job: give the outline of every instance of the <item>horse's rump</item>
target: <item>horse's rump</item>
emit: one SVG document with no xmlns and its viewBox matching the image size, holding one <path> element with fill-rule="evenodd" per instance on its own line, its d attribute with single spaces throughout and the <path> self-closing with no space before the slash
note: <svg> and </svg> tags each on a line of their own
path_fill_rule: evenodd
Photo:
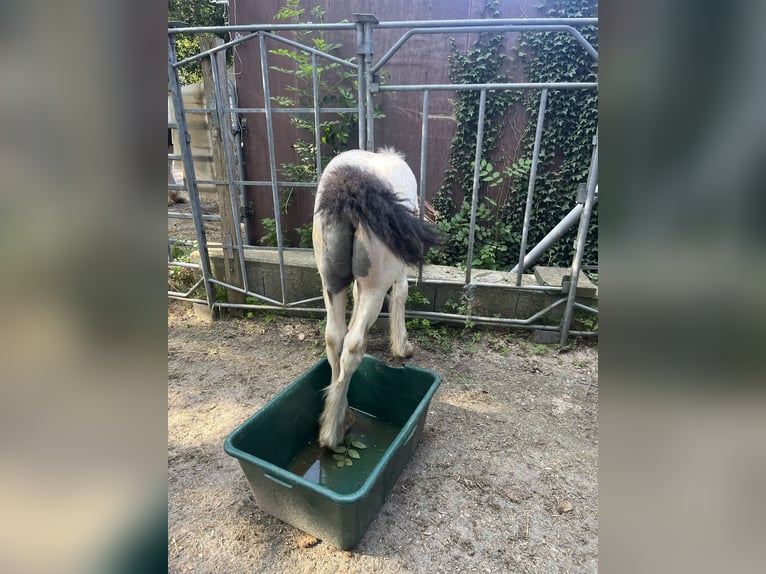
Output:
<svg viewBox="0 0 766 574">
<path fill-rule="evenodd" d="M 427 249 L 440 243 L 437 230 L 428 224 L 420 221 L 403 199 L 398 196 L 388 183 L 370 171 L 349 165 L 341 165 L 326 173 L 322 178 L 320 195 L 316 212 L 322 219 L 325 226 L 332 226 L 341 230 L 362 226 L 377 237 L 393 253 L 407 264 L 422 265 Z M 345 242 L 338 240 L 338 244 L 345 248 Z"/>
</svg>

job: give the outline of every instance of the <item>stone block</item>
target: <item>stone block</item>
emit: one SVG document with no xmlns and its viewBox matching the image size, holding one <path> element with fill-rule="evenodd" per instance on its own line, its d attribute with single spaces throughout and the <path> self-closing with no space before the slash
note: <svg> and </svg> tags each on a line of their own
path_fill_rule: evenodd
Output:
<svg viewBox="0 0 766 574">
<path fill-rule="evenodd" d="M 534 275 L 539 285 L 547 285 L 551 286 L 562 287 L 562 293 L 568 293 L 571 276 L 571 270 L 568 268 L 536 266 L 534 271 Z M 597 297 L 597 286 L 590 281 L 586 274 L 580 271 L 578 278 L 578 282 L 576 296 L 581 297 Z"/>
<path fill-rule="evenodd" d="M 559 331 L 545 330 L 535 329 L 533 332 L 532 343 L 537 344 L 559 344 L 561 335 Z"/>
</svg>

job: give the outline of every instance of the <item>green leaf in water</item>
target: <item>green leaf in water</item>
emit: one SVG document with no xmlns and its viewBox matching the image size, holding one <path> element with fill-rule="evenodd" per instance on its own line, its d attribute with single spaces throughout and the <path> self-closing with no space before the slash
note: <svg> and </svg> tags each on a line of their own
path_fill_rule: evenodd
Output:
<svg viewBox="0 0 766 574">
<path fill-rule="evenodd" d="M 345 464 L 346 463 L 342 460 L 340 460 L 336 463 L 338 467 L 343 467 Z"/>
<path fill-rule="evenodd" d="M 352 446 L 358 449 L 362 450 L 367 448 L 367 446 L 363 443 L 361 441 L 355 440 L 353 441 L 352 442 Z"/>
<path fill-rule="evenodd" d="M 361 457 L 360 456 L 359 452 L 353 449 L 349 449 L 348 452 L 348 456 L 355 459 L 359 459 Z"/>
<path fill-rule="evenodd" d="M 346 452 L 347 448 L 346 446 L 335 446 L 337 447 L 332 447 L 332 450 L 336 453 L 340 454 L 344 454 Z"/>
<path fill-rule="evenodd" d="M 346 459 L 345 462 L 345 466 L 352 466 L 353 464 L 352 460 L 350 459 Z"/>
<path fill-rule="evenodd" d="M 341 461 L 345 460 L 345 456 L 341 454 L 333 454 L 332 457 L 337 461 Z"/>
</svg>

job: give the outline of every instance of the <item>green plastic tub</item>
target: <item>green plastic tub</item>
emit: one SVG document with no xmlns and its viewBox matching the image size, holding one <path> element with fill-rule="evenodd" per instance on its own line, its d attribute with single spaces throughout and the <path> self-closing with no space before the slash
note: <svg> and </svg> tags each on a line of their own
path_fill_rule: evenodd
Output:
<svg viewBox="0 0 766 574">
<path fill-rule="evenodd" d="M 348 395 L 349 406 L 355 411 L 357 421 L 350 431 L 351 437 L 367 446 L 357 450 L 359 457 L 351 460 L 352 466 L 339 466 L 333 452 L 317 447 L 318 419 L 323 406 L 321 390 L 329 384 L 331 375 L 328 360 L 323 359 L 292 383 L 229 435 L 224 444 L 225 451 L 238 460 L 259 506 L 263 511 L 340 549 L 350 549 L 358 543 L 414 451 L 423 429 L 429 404 L 440 383 L 440 375 L 430 370 L 406 365 L 402 368 L 394 368 L 366 354 L 351 380 Z"/>
</svg>

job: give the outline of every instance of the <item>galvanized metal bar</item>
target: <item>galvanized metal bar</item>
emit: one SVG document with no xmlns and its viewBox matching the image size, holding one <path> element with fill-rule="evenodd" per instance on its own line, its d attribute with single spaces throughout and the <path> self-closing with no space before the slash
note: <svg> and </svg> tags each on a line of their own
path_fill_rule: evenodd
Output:
<svg viewBox="0 0 766 574">
<path fill-rule="evenodd" d="M 530 170 L 528 187 L 520 247 L 519 262 L 517 268 L 516 286 L 521 285 L 524 266 L 523 265 L 526 252 L 531 215 L 538 163 L 542 137 L 548 93 L 547 89 L 543 89 L 541 92 L 539 108 Z"/>
<path fill-rule="evenodd" d="M 272 107 L 272 114 L 280 113 L 299 114 L 313 114 L 318 111 L 320 114 L 327 113 L 354 113 L 358 111 L 358 108 L 340 107 L 316 108 L 288 108 Z M 225 111 L 239 113 L 265 113 L 265 108 L 226 108 Z"/>
<path fill-rule="evenodd" d="M 190 296 L 203 282 L 205 278 L 201 278 L 193 284 L 186 292 L 174 291 L 168 291 L 168 296 L 172 296 L 182 298 L 186 298 Z"/>
<path fill-rule="evenodd" d="M 578 221 L 583 208 L 582 204 L 577 204 L 536 246 L 525 255 L 522 266 L 522 270 L 525 271 L 534 264 L 545 251 L 558 240 Z M 519 268 L 519 263 L 510 271 L 515 274 Z"/>
<path fill-rule="evenodd" d="M 280 274 L 280 283 L 282 295 L 282 302 L 285 303 L 286 291 L 286 287 L 281 218 L 279 202 L 279 192 L 277 182 L 277 173 L 275 147 L 274 139 L 273 118 L 271 112 L 271 106 L 267 54 L 264 35 L 260 35 L 259 38 L 264 98 L 264 104 L 266 108 L 266 117 L 270 174 L 272 182 L 272 194 L 273 198 L 274 212 Z"/>
<path fill-rule="evenodd" d="M 364 25 L 361 21 L 356 23 L 356 47 L 357 69 L 357 77 L 358 93 L 357 102 L 358 108 L 357 112 L 358 116 L 358 149 L 364 150 L 366 143 L 366 105 L 367 99 L 365 61 L 364 55 L 365 51 L 365 40 Z"/>
<path fill-rule="evenodd" d="M 168 34 L 207 33 L 221 33 L 244 32 L 273 31 L 340 30 L 353 30 L 355 25 L 349 22 L 339 23 L 307 24 L 250 24 L 246 25 L 181 27 L 168 29 Z M 382 29 L 395 28 L 463 26 L 474 26 L 487 25 L 488 20 L 482 19 L 468 19 L 466 20 L 435 20 L 413 21 L 394 21 L 377 23 L 376 27 Z M 528 25 L 540 24 L 581 26 L 598 24 L 598 18 L 511 18 L 507 19 L 492 19 L 492 23 L 499 26 L 508 25 Z"/>
<path fill-rule="evenodd" d="M 561 286 L 539 285 L 523 285 L 519 287 L 514 288 L 518 290 L 531 291 L 539 291 L 553 293 L 561 293 Z M 461 282 L 450 280 L 439 280 L 427 278 L 423 280 L 423 285 L 439 285 L 456 286 L 465 285 Z M 483 283 L 480 281 L 473 280 L 472 283 L 474 286 L 479 285 L 487 285 L 487 283 Z"/>
<path fill-rule="evenodd" d="M 486 90 L 490 91 L 497 90 L 526 89 L 593 89 L 599 87 L 597 82 L 516 82 L 512 83 L 488 84 L 423 84 L 401 85 L 381 85 L 376 90 L 380 92 L 421 91 L 426 89 L 442 91 L 449 90 L 455 91 L 478 90 Z"/>
<path fill-rule="evenodd" d="M 419 191 L 419 216 L 421 222 L 425 217 L 425 206 L 427 151 L 429 123 L 429 113 L 430 91 L 426 90 L 423 93 L 423 108 L 421 132 L 421 141 Z M 418 283 L 422 281 L 423 265 L 418 265 Z"/>
<path fill-rule="evenodd" d="M 208 307 L 212 310 L 215 302 L 215 293 L 211 281 L 212 277 L 201 206 L 190 145 L 191 137 L 189 133 L 184 114 L 183 102 L 177 70 L 173 65 L 175 61 L 175 37 L 172 33 L 168 39 L 168 72 L 171 97 L 175 115 L 184 167 L 187 187 L 189 192 L 191 208 L 194 218 L 195 233 L 200 259 L 200 266 L 204 281 Z"/>
<path fill-rule="evenodd" d="M 264 186 L 269 187 L 272 185 L 272 181 L 264 180 L 234 180 L 234 183 L 238 185 L 254 186 Z M 308 188 L 317 186 L 317 182 L 290 182 L 280 181 L 276 183 L 280 187 L 304 187 Z M 219 185 L 227 184 L 227 180 L 197 180 L 197 184 Z M 180 185 L 179 189 L 184 189 L 186 188 Z M 172 188 L 169 184 L 168 188 Z"/>
<path fill-rule="evenodd" d="M 195 162 L 206 163 L 212 163 L 212 156 L 208 155 L 203 155 L 193 154 L 192 158 Z M 178 161 L 183 159 L 180 154 L 168 154 L 168 162 L 174 161 Z M 181 189 L 185 189 L 182 184 L 175 184 L 177 185 L 181 185 Z M 203 181 L 198 179 L 198 183 L 201 183 Z"/>
<path fill-rule="evenodd" d="M 427 154 L 429 125 L 429 115 L 430 93 L 429 89 L 423 92 L 423 110 L 421 132 L 420 175 L 420 186 L 419 201 L 420 219 L 423 220 L 425 216 L 426 173 Z"/>
<path fill-rule="evenodd" d="M 587 51 L 594 61 L 598 62 L 598 54 L 597 50 L 593 46 L 579 31 L 572 27 L 568 27 L 570 31 L 578 42 L 583 46 L 586 51 Z"/>
<path fill-rule="evenodd" d="M 251 245 L 244 245 L 244 249 L 252 251 L 269 251 L 275 248 L 267 246 Z M 285 246 L 284 251 L 287 252 L 300 252 L 313 253 L 313 248 L 307 248 L 291 247 Z"/>
<path fill-rule="evenodd" d="M 188 239 L 182 239 L 172 238 L 168 237 L 168 243 L 172 245 L 188 247 L 195 247 L 195 241 Z"/>
<path fill-rule="evenodd" d="M 273 39 L 277 41 L 315 55 L 320 56 L 340 65 L 353 69 L 357 69 L 357 64 L 337 57 L 333 55 L 299 43 L 269 32 L 261 32 L 262 35 Z M 324 29 L 320 25 L 313 29 Z"/>
<path fill-rule="evenodd" d="M 449 323 L 464 324 L 467 320 L 479 325 L 494 326 L 552 331 L 558 331 L 558 327 L 549 325 L 533 323 L 534 319 L 506 319 L 494 317 L 478 316 L 470 316 L 454 314 L 442 314 L 433 312 L 417 311 L 405 311 L 405 318 L 424 318 Z M 216 306 L 222 308 L 235 308 L 280 311 L 300 314 L 323 315 L 327 313 L 324 307 L 287 307 L 275 305 L 236 304 L 225 302 L 217 302 Z M 598 332 L 582 331 L 570 331 L 571 334 L 579 336 L 598 336 Z M 382 311 L 378 317 L 387 318 L 391 315 Z M 562 299 L 553 306 L 554 308 L 566 300 Z M 550 305 L 545 311 L 548 312 L 552 309 Z M 541 315 L 537 313 L 535 318 L 539 319 Z"/>
<path fill-rule="evenodd" d="M 505 19 L 494 19 L 490 20 L 482 19 L 450 20 L 399 21 L 381 22 L 375 27 L 382 29 L 395 28 L 409 28 L 413 27 L 422 28 L 438 27 L 485 26 L 492 24 L 497 26 L 514 25 L 569 25 L 573 26 L 584 25 L 598 25 L 598 18 L 507 18 Z"/>
<path fill-rule="evenodd" d="M 584 310 L 592 313 L 598 315 L 599 313 L 598 309 L 596 308 L 590 307 L 580 303 L 576 302 L 575 301 L 574 305 L 576 308 Z"/>
<path fill-rule="evenodd" d="M 338 30 L 354 30 L 354 23 L 325 23 L 321 24 L 309 23 L 302 24 L 254 24 L 242 25 L 181 27 L 168 29 L 169 34 L 206 33 L 220 34 L 218 33 L 251 32 L 290 31 Z"/>
<path fill-rule="evenodd" d="M 321 153 L 321 136 L 319 116 L 319 80 L 317 64 L 317 58 L 316 54 L 312 54 L 312 90 L 314 109 L 314 114 L 315 144 L 317 181 L 320 179 L 322 170 Z"/>
<path fill-rule="evenodd" d="M 465 314 L 467 315 L 419 311 L 411 311 L 405 312 L 409 315 L 437 320 L 448 319 L 455 319 L 464 321 L 468 320 L 474 322 L 491 320 L 497 324 L 508 325 L 527 326 L 531 325 L 536 321 L 554 309 L 565 303 L 566 298 L 561 298 L 533 315 L 526 319 L 508 319 L 502 318 L 474 316 L 470 314 Z"/>
<path fill-rule="evenodd" d="M 188 114 L 205 114 L 212 113 L 216 111 L 215 108 L 185 108 L 185 113 Z"/>
<path fill-rule="evenodd" d="M 177 212 L 168 212 L 168 218 L 181 219 L 194 219 L 194 215 L 185 213 Z M 203 221 L 220 221 L 220 215 L 203 215 L 202 217 Z"/>
<path fill-rule="evenodd" d="M 582 45 L 595 61 L 599 58 L 597 52 L 578 30 L 568 25 L 556 25 L 546 24 L 532 25 L 528 24 L 520 25 L 513 24 L 489 25 L 486 20 L 482 25 L 446 26 L 428 28 L 420 27 L 412 29 L 403 34 L 372 68 L 373 72 L 377 72 L 403 45 L 407 41 L 414 35 L 433 34 L 471 33 L 484 32 L 521 32 L 528 31 L 551 32 L 567 32 L 573 35 L 578 42 Z"/>
<path fill-rule="evenodd" d="M 290 303 L 285 306 L 289 308 L 292 307 L 296 307 L 301 305 L 315 302 L 319 302 L 323 301 L 323 296 L 318 296 L 310 298 Z"/>
<path fill-rule="evenodd" d="M 325 57 L 344 66 L 355 68 L 355 64 L 326 53 L 271 33 L 267 30 L 279 29 L 279 26 L 272 26 L 265 29 L 262 25 L 260 30 L 253 30 L 253 33 L 238 37 L 215 48 L 201 52 L 178 62 L 174 66 L 179 67 L 200 59 L 227 48 L 232 47 L 250 40 L 260 35 L 265 35 L 278 41 L 296 48 Z M 230 33 L 238 31 L 236 26 L 228 26 L 218 32 Z M 326 30 L 325 25 L 305 25 L 312 27 L 304 29 L 317 30 Z M 194 33 L 210 32 L 200 28 L 211 28 L 209 27 L 198 27 Z M 172 30 L 179 34 L 181 29 L 176 28 Z M 282 27 L 281 30 L 288 30 Z M 186 29 L 191 33 L 191 29 Z M 351 29 L 347 27 L 342 29 Z"/>
<path fill-rule="evenodd" d="M 174 64 L 176 68 L 201 59 L 221 50 L 241 44 L 258 36 L 258 33 L 253 33 L 243 36 L 239 36 L 233 40 L 224 43 L 219 46 L 199 53 L 184 59 Z M 182 29 L 174 28 L 173 32 L 178 33 Z M 226 32 L 231 33 L 228 26 Z"/>
<path fill-rule="evenodd" d="M 233 108 L 224 108 L 225 112 L 232 114 L 232 131 L 234 138 L 234 149 L 236 150 L 237 164 L 237 175 L 241 176 L 244 172 L 244 163 L 242 143 L 242 127 L 236 110 L 238 106 L 238 95 L 235 84 L 227 79 L 229 89 L 228 91 Z M 240 183 L 236 182 L 239 190 L 240 205 L 245 206 L 247 202 L 245 187 Z M 246 231 L 248 226 L 249 221 L 246 217 L 244 220 Z"/>
<path fill-rule="evenodd" d="M 199 264 L 195 263 L 190 263 L 181 261 L 169 260 L 167 265 L 174 267 L 180 267 L 198 269 L 200 268 Z"/>
<path fill-rule="evenodd" d="M 202 304 L 208 305 L 208 301 L 202 299 L 192 298 L 180 297 L 172 293 L 174 292 L 168 292 L 168 297 L 172 299 L 178 299 L 187 302 Z M 219 306 L 214 306 L 215 310 L 219 308 Z"/>
<path fill-rule="evenodd" d="M 374 83 L 374 79 L 372 69 L 373 43 L 373 31 L 372 26 L 373 22 L 364 22 L 365 46 L 365 72 L 366 78 L 365 82 L 366 90 L 366 149 L 371 152 L 375 150 L 374 139 L 374 109 L 373 92 L 372 87 Z"/>
<path fill-rule="evenodd" d="M 471 205 L 468 251 L 466 270 L 465 283 L 467 286 L 471 281 L 471 276 L 473 257 L 473 250 L 475 238 L 475 227 L 479 188 L 480 166 L 482 155 L 483 138 L 486 109 L 486 90 L 481 90 L 480 95 L 477 134 L 475 160 Z"/>
<path fill-rule="evenodd" d="M 594 47 L 572 25 L 586 25 L 591 20 L 596 20 L 591 24 L 597 24 L 597 19 L 577 19 L 569 24 L 556 24 L 570 19 L 526 19 L 522 20 L 493 20 L 491 25 L 486 20 L 402 22 L 377 23 L 378 28 L 410 27 L 414 25 L 418 27 L 405 33 L 374 67 L 374 73 L 414 34 L 455 33 L 466 33 L 486 31 L 524 31 L 528 30 L 543 31 L 569 31 L 594 59 L 598 60 L 598 54 Z M 176 67 L 201 59 L 217 51 L 238 45 L 252 39 L 260 33 L 265 34 L 283 43 L 333 59 L 334 56 L 271 33 L 270 30 L 282 30 L 286 31 L 303 29 L 318 30 L 326 30 L 328 25 L 315 25 L 307 24 L 302 27 L 289 27 L 257 25 L 240 27 L 240 26 L 183 28 L 172 29 L 174 33 L 194 33 L 209 32 L 214 28 L 218 33 L 223 32 L 228 33 L 244 31 L 253 32 L 244 36 L 240 36 L 214 49 L 200 53 L 175 63 Z M 353 63 L 337 58 L 338 63 L 345 66 L 356 67 Z M 352 29 L 347 26 L 341 29 Z M 514 21 L 523 23 L 509 23 Z"/>
<path fill-rule="evenodd" d="M 226 167 L 230 206 L 234 221 L 236 243 L 235 247 L 238 251 L 241 275 L 244 289 L 249 290 L 244 252 L 242 248 L 243 242 L 240 224 L 241 216 L 237 198 L 239 190 L 235 183 L 235 169 L 232 155 L 233 145 L 231 129 L 232 122 L 224 111 L 224 102 L 219 79 L 227 77 L 225 68 L 221 77 L 216 57 L 211 55 L 210 60 L 214 86 L 214 93 L 219 125 L 221 132 L 221 140 L 224 150 L 224 156 Z"/>
<path fill-rule="evenodd" d="M 587 194 L 580 220 L 577 236 L 575 253 L 573 258 L 569 291 L 561 327 L 560 346 L 566 346 L 573 315 L 577 287 L 589 224 L 594 202 L 598 173 L 598 130 L 594 138 L 594 146 L 589 173 Z"/>
<path fill-rule="evenodd" d="M 211 279 L 211 282 L 224 288 L 233 290 L 251 297 L 262 300 L 275 305 L 280 305 L 280 303 L 275 300 L 254 292 L 245 290 L 240 287 L 230 284 L 225 281 L 215 279 Z"/>
</svg>

